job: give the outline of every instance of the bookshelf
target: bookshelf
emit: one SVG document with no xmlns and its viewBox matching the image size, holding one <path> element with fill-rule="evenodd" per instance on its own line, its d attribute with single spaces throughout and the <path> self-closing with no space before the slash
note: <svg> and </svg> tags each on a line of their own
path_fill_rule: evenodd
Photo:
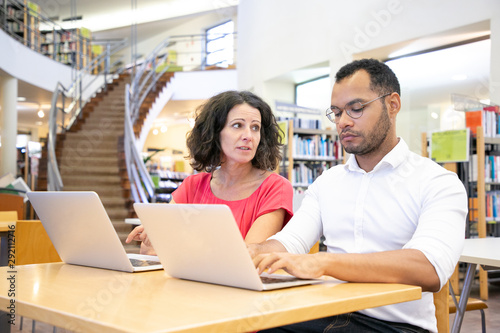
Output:
<svg viewBox="0 0 500 333">
<path fill-rule="evenodd" d="M 470 137 L 470 157 L 469 162 L 463 163 L 446 163 L 442 166 L 451 171 L 457 172 L 464 183 L 467 189 L 469 200 L 469 211 L 466 229 L 466 238 L 475 237 L 484 238 L 492 235 L 492 231 L 500 219 L 487 216 L 494 210 L 492 209 L 493 199 L 487 199 L 491 192 L 500 191 L 500 182 L 494 181 L 493 177 L 495 168 L 487 168 L 487 163 L 490 163 L 490 156 L 494 156 L 495 152 L 500 155 L 500 137 L 495 137 L 485 136 L 490 131 L 486 131 L 482 126 L 478 126 L 470 130 L 475 135 Z M 488 272 L 480 267 L 479 274 L 480 297 L 483 301 L 488 299 Z M 423 156 L 428 156 L 427 147 L 428 145 L 426 133 L 422 133 L 422 152 Z M 500 209 L 500 202 L 497 202 L 497 209 Z M 458 286 L 453 287 L 457 290 Z"/>
<path fill-rule="evenodd" d="M 288 134 L 287 157 L 286 174 L 291 183 L 294 188 L 307 188 L 322 172 L 336 164 L 343 163 L 343 152 L 338 137 L 334 131 L 329 129 L 325 130 L 312 128 L 297 128 L 297 123 L 291 118 L 288 125 Z"/>
<path fill-rule="evenodd" d="M 22 1 L 2 0 L 4 1 L 0 1 L 4 14 L 2 18 L 2 22 L 7 32 L 16 39 L 32 49 L 38 50 L 40 46 L 39 19 L 39 6 L 32 2 L 26 0 Z"/>
<path fill-rule="evenodd" d="M 476 132 L 476 138 L 471 140 L 471 144 L 475 149 L 476 154 L 472 159 L 470 168 L 470 172 L 472 188 L 470 195 L 470 207 L 469 222 L 477 224 L 477 236 L 480 238 L 491 236 L 497 236 L 498 230 L 500 202 L 493 201 L 493 195 L 500 190 L 500 184 L 499 180 L 495 178 L 496 169 L 500 166 L 495 161 L 497 155 L 500 155 L 500 137 L 484 136 L 488 133 L 479 125 Z M 488 272 L 480 268 L 479 274 L 480 294 L 480 298 L 484 300 L 488 300 Z"/>
<path fill-rule="evenodd" d="M 91 41 L 91 34 L 90 30 L 85 28 L 63 29 L 41 15 L 39 6 L 33 2 L 25 0 L 18 1 L 14 0 L 0 0 L 0 22 L 8 34 L 20 42 L 34 50 L 50 58 L 78 69 L 82 69 L 90 63 L 93 57 Z"/>
</svg>

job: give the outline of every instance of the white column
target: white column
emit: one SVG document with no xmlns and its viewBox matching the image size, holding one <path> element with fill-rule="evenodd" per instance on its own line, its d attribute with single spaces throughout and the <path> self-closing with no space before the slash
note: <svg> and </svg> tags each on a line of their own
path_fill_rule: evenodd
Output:
<svg viewBox="0 0 500 333">
<path fill-rule="evenodd" d="M 491 18 L 490 22 L 491 36 L 490 34 L 491 44 L 491 49 L 490 72 L 490 96 L 491 104 L 500 104 L 500 64 L 498 60 L 500 57 L 500 15 L 497 14 L 496 16 Z"/>
<path fill-rule="evenodd" d="M 16 78 L 7 76 L 0 76 L 0 135 L 1 139 L 0 156 L 0 177 L 10 172 L 15 178 L 17 174 L 17 152 L 16 148 L 17 128 L 17 107 L 18 83 Z"/>
</svg>

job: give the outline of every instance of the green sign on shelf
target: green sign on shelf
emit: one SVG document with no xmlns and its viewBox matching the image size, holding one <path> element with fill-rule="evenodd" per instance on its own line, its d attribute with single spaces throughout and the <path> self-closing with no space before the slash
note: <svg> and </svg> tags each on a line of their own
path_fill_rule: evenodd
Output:
<svg viewBox="0 0 500 333">
<path fill-rule="evenodd" d="M 430 155 L 431 159 L 438 163 L 459 162 L 467 162 L 469 159 L 469 139 L 470 133 L 468 128 L 468 129 L 440 131 L 432 132 L 430 143 Z"/>
</svg>

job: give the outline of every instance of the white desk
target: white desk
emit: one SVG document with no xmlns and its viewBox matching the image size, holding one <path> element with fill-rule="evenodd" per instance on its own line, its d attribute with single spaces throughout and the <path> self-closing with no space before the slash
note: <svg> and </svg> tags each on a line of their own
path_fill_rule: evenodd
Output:
<svg viewBox="0 0 500 333">
<path fill-rule="evenodd" d="M 477 265 L 500 267 L 500 238 L 487 237 L 489 238 L 466 239 L 464 249 L 459 260 L 468 264 L 464 281 L 464 285 L 461 293 L 459 302 L 451 331 L 452 333 L 456 333 L 460 332 L 466 305 L 469 296 Z"/>
</svg>

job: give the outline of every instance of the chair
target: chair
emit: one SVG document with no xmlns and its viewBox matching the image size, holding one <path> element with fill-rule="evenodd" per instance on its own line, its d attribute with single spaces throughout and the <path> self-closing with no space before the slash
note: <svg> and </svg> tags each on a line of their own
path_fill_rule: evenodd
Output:
<svg viewBox="0 0 500 333">
<path fill-rule="evenodd" d="M 450 324 L 449 315 L 451 313 L 456 313 L 456 305 L 459 301 L 459 297 L 454 298 L 453 288 L 448 283 L 438 292 L 434 293 L 434 304 L 436 308 L 436 314 L 438 333 L 448 333 L 450 330 L 449 322 Z M 481 314 L 482 332 L 486 333 L 485 316 L 484 309 L 488 308 L 487 304 L 483 301 L 479 299 L 469 297 L 468 300 L 465 311 L 480 310 Z"/>
<path fill-rule="evenodd" d="M 16 239 L 15 245 L 16 261 L 16 265 L 58 262 L 62 261 L 56 251 L 42 224 L 39 220 L 18 220 L 16 223 L 15 235 Z M 36 321 L 32 319 L 32 332 L 35 332 L 36 325 Z M 20 331 L 23 327 L 23 317 L 20 318 Z M 53 328 L 53 332 L 57 332 L 55 326 Z"/>
<path fill-rule="evenodd" d="M 467 300 L 465 312 L 470 311 L 479 310 L 481 315 L 481 319 L 482 331 L 484 333 L 486 332 L 486 328 L 485 317 L 484 309 L 488 308 L 487 303 L 479 299 L 470 297 Z M 450 291 L 451 295 L 449 295 L 450 300 L 449 303 L 449 313 L 456 313 L 457 309 L 457 305 L 459 301 L 460 297 L 455 295 L 452 287 L 450 285 Z"/>
<path fill-rule="evenodd" d="M 19 195 L 7 193 L 0 193 L 0 211 L 17 211 L 18 217 L 20 219 L 24 219 L 25 217 L 25 210 L 24 197 Z"/>
<path fill-rule="evenodd" d="M 61 262 L 62 261 L 54 247 L 43 226 L 39 220 L 18 220 L 16 223 L 15 237 L 16 236 L 15 248 L 16 256 L 16 265 L 36 264 L 41 263 Z"/>
<path fill-rule="evenodd" d="M 7 221 L 5 222 L 17 221 L 18 217 L 18 212 L 16 211 L 0 211 L 0 221 Z"/>
<path fill-rule="evenodd" d="M 449 322 L 449 313 L 450 309 L 449 308 L 450 299 L 449 294 L 449 283 L 448 281 L 444 287 L 439 291 L 434 294 L 434 304 L 436 309 L 435 312 L 437 324 L 438 333 L 447 333 L 450 331 Z"/>
</svg>

